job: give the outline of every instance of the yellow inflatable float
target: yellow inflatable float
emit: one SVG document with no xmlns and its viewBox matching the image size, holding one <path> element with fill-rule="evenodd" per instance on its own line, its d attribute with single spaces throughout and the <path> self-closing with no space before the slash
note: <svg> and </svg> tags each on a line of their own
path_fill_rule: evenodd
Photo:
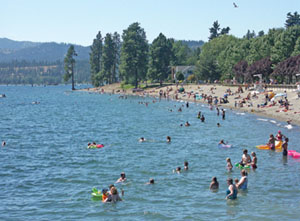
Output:
<svg viewBox="0 0 300 221">
<path fill-rule="evenodd" d="M 281 150 L 282 148 L 282 143 L 284 142 L 280 141 L 276 141 L 275 144 L 275 149 L 277 150 Z M 260 145 L 256 146 L 256 148 L 265 150 L 269 150 L 270 148 L 270 146 L 268 145 Z"/>
</svg>

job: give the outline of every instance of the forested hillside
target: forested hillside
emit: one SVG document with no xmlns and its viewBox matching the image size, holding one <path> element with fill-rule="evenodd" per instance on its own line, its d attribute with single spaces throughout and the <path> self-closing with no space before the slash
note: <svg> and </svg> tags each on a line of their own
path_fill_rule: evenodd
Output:
<svg viewBox="0 0 300 221">
<path fill-rule="evenodd" d="M 0 38 L 0 84 L 58 84 L 63 83 L 63 79 L 64 69 L 63 60 L 70 44 L 65 44 L 63 43 L 59 44 L 54 42 L 48 43 L 40 43 L 25 41 L 15 41 L 5 38 Z M 76 58 L 76 72 L 75 79 L 77 83 L 85 83 L 90 82 L 90 74 L 89 57 L 90 47 L 86 47 L 75 45 L 75 49 L 78 55 Z"/>
</svg>

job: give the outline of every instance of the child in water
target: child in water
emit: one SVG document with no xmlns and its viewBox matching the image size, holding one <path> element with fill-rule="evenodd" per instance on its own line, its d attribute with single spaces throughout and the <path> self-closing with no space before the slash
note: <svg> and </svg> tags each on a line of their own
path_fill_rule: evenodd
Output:
<svg viewBox="0 0 300 221">
<path fill-rule="evenodd" d="M 216 177 L 213 177 L 211 183 L 210 184 L 210 188 L 209 186 L 210 190 L 217 190 L 219 188 L 219 184 Z"/>
<path fill-rule="evenodd" d="M 269 146 L 271 150 L 275 150 L 275 139 L 273 134 L 270 134 L 270 137 L 267 145 Z"/>
<path fill-rule="evenodd" d="M 167 143 L 170 143 L 171 141 L 171 137 L 169 136 L 167 136 Z"/>
<path fill-rule="evenodd" d="M 228 171 L 232 171 L 233 166 L 231 162 L 231 159 L 230 158 L 226 158 L 227 166 L 226 166 Z"/>
<path fill-rule="evenodd" d="M 252 158 L 253 156 L 251 164 L 252 168 L 253 169 L 257 169 L 257 159 L 256 154 L 257 153 L 253 152 L 251 154 Z"/>
</svg>

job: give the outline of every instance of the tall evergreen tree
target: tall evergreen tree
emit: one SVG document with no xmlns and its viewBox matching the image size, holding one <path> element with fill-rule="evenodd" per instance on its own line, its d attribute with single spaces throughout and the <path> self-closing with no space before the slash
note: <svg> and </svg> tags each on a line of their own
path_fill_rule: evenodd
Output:
<svg viewBox="0 0 300 221">
<path fill-rule="evenodd" d="M 290 11 L 287 15 L 287 17 L 285 25 L 286 28 L 296 25 L 300 25 L 300 14 L 298 14 L 297 10 L 296 13 L 295 11 L 293 15 Z"/>
<path fill-rule="evenodd" d="M 113 83 L 117 81 L 118 70 L 120 61 L 120 49 L 121 45 L 120 36 L 116 31 L 113 35 L 113 46 L 114 53 L 113 60 L 112 75 Z"/>
<path fill-rule="evenodd" d="M 73 45 L 71 45 L 68 50 L 67 53 L 67 54 L 64 59 L 64 70 L 65 68 L 64 81 L 67 82 L 71 77 L 72 81 L 72 90 L 75 90 L 74 81 L 74 69 L 75 61 L 74 56 L 77 56 Z"/>
<path fill-rule="evenodd" d="M 102 81 L 99 71 L 100 73 L 102 66 L 102 56 L 103 42 L 102 36 L 100 31 L 99 31 L 95 38 L 91 47 L 90 60 L 91 72 L 91 76 L 92 84 L 95 86 L 99 86 Z"/>
<path fill-rule="evenodd" d="M 127 29 L 123 31 L 122 37 L 123 41 L 121 51 L 121 59 L 120 70 L 122 75 L 126 81 L 134 84 L 137 89 L 139 81 L 145 79 L 147 71 L 148 44 L 146 38 L 146 34 L 143 28 L 139 27 L 141 26 L 137 22 L 130 25 Z"/>
<path fill-rule="evenodd" d="M 211 40 L 219 36 L 220 24 L 219 25 L 218 21 L 216 21 L 212 24 L 214 25 L 209 29 L 210 33 L 209 40 Z"/>
<path fill-rule="evenodd" d="M 150 48 L 149 65 L 148 73 L 147 74 L 149 78 L 154 80 L 158 80 L 160 81 L 160 85 L 162 86 L 162 82 L 168 77 L 169 73 L 169 67 L 172 56 L 172 45 L 170 41 L 161 33 L 160 33 L 158 37 L 154 39 Z"/>
<path fill-rule="evenodd" d="M 103 49 L 102 59 L 103 61 L 103 69 L 100 71 L 103 72 L 104 80 L 109 84 L 113 83 L 113 78 L 112 73 L 114 62 L 114 45 L 112 35 L 109 33 L 107 33 L 105 37 Z"/>
<path fill-rule="evenodd" d="M 223 28 L 221 29 L 220 27 L 220 23 L 219 25 L 218 21 L 216 21 L 213 23 L 213 27 L 209 29 L 210 31 L 209 41 L 210 40 L 211 40 L 219 36 L 228 34 L 230 30 L 230 27 Z M 220 28 L 221 30 L 220 32 L 219 33 Z"/>
</svg>

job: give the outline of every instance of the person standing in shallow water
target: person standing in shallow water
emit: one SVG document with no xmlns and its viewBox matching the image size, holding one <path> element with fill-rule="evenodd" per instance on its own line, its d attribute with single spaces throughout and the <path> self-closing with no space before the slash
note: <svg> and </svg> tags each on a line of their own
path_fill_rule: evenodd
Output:
<svg viewBox="0 0 300 221">
<path fill-rule="evenodd" d="M 288 143 L 289 139 L 286 137 L 285 136 L 285 140 L 282 145 L 283 151 L 283 156 L 287 156 L 288 154 Z"/>
<path fill-rule="evenodd" d="M 226 193 L 227 195 L 225 199 L 235 199 L 237 198 L 237 194 L 238 192 L 237 188 L 233 183 L 233 179 L 231 178 L 229 178 L 227 179 L 228 189 Z"/>
<path fill-rule="evenodd" d="M 226 110 L 222 109 L 222 119 L 225 120 L 225 111 Z"/>
<path fill-rule="evenodd" d="M 217 190 L 219 188 L 219 184 L 216 177 L 213 177 L 211 182 L 210 185 L 210 190 Z"/>
</svg>

